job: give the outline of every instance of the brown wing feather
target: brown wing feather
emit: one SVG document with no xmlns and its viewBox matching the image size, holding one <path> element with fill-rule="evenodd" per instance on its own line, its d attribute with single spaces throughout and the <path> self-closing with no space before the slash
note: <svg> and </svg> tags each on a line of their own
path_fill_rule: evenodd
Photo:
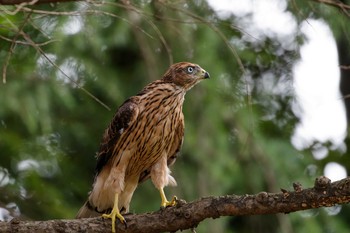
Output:
<svg viewBox="0 0 350 233">
<path fill-rule="evenodd" d="M 176 129 L 175 134 L 174 142 L 173 143 L 169 153 L 167 162 L 168 166 L 170 166 L 174 164 L 179 153 L 181 149 L 183 143 L 184 135 L 184 126 L 185 128 L 184 122 L 184 118 L 183 113 L 181 113 L 179 123 Z"/>
<path fill-rule="evenodd" d="M 117 111 L 108 127 L 105 131 L 100 147 L 99 151 L 97 154 L 97 164 L 95 170 L 96 177 L 113 156 L 113 151 L 117 142 L 122 134 L 126 132 L 128 128 L 136 119 L 139 111 L 137 105 L 135 97 L 131 97 L 122 104 Z"/>
</svg>

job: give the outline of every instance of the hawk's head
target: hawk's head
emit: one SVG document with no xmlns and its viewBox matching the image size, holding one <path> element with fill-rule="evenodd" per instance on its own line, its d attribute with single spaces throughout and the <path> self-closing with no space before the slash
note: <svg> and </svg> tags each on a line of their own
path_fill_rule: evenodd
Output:
<svg viewBox="0 0 350 233">
<path fill-rule="evenodd" d="M 187 91 L 200 81 L 204 79 L 206 79 L 210 77 L 209 73 L 200 67 L 199 65 L 187 62 L 181 62 L 179 63 L 173 64 L 167 71 L 164 75 L 163 78 L 164 81 L 173 83 L 183 88 Z"/>
</svg>

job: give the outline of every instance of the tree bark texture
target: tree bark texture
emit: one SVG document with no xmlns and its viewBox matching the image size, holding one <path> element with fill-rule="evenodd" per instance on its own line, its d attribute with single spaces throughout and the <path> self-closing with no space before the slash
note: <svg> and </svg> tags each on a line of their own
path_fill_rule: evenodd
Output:
<svg viewBox="0 0 350 233">
<path fill-rule="evenodd" d="M 142 233 L 151 232 L 173 232 L 186 229 L 195 228 L 202 221 L 208 218 L 217 218 L 226 216 L 260 215 L 282 213 L 288 213 L 303 210 L 344 204 L 350 202 L 350 177 L 333 183 L 328 178 L 321 176 L 315 180 L 315 184 L 313 188 L 303 189 L 300 184 L 294 183 L 294 191 L 288 191 L 283 189 L 278 193 L 271 193 L 263 192 L 253 195 L 231 195 L 215 197 L 206 197 L 196 201 L 188 203 L 180 199 L 176 206 L 163 209 L 152 213 L 136 214 L 128 214 L 124 216 L 127 222 L 127 228 L 119 222 L 117 222 L 117 233 L 132 232 L 138 232 Z M 38 221 L 20 221 L 15 219 L 10 222 L 0 222 L 0 233 L 11 232 L 81 232 L 109 232 L 111 229 L 111 219 L 93 218 L 89 219 L 60 220 Z"/>
</svg>

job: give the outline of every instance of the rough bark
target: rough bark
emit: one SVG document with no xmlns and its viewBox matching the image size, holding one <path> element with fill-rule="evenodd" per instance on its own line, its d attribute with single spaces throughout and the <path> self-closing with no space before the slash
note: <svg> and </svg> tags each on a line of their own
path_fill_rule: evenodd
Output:
<svg viewBox="0 0 350 233">
<path fill-rule="evenodd" d="M 313 188 L 303 189 L 300 184 L 294 183 L 294 191 L 288 191 L 283 189 L 278 193 L 270 193 L 262 192 L 255 195 L 231 195 L 215 197 L 208 197 L 189 203 L 179 200 L 177 205 L 151 213 L 139 214 L 130 214 L 124 215 L 128 226 L 126 230 L 123 224 L 117 223 L 117 233 L 132 232 L 138 232 L 142 233 L 151 232 L 172 232 L 196 227 L 203 220 L 209 218 L 217 218 L 225 216 L 260 215 L 282 213 L 288 213 L 303 210 L 344 204 L 350 202 L 350 177 L 333 183 L 326 177 L 322 176 L 315 180 L 315 184 Z M 88 219 L 60 220 L 38 221 L 24 221 L 14 220 L 8 223 L 4 222 L 0 223 L 0 233 L 9 232 L 109 232 L 111 228 L 111 221 L 100 218 L 92 218 Z"/>
</svg>

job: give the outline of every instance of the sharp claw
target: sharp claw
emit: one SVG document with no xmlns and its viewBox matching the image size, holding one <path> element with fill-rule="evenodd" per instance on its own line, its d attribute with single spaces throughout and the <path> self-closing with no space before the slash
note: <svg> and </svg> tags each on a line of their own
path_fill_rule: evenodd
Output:
<svg viewBox="0 0 350 233">
<path fill-rule="evenodd" d="M 174 206 L 177 204 L 177 200 L 178 200 L 176 196 L 173 196 L 173 198 L 171 202 L 171 205 Z"/>
<path fill-rule="evenodd" d="M 124 224 L 125 229 L 127 229 L 127 223 L 124 217 L 121 219 L 119 217 L 120 222 L 123 224 Z"/>
<path fill-rule="evenodd" d="M 171 201 L 166 201 L 161 204 L 161 209 L 163 209 L 167 207 L 171 207 L 176 205 L 177 203 L 177 198 L 178 197 L 174 196 Z"/>
<path fill-rule="evenodd" d="M 173 196 L 172 200 L 168 202 L 167 203 L 166 207 L 171 206 L 175 206 L 177 202 L 177 197 L 175 196 Z"/>
<path fill-rule="evenodd" d="M 123 219 L 119 219 L 121 223 L 124 223 L 122 224 L 126 225 L 126 221 L 123 217 Z"/>
<path fill-rule="evenodd" d="M 172 196 L 174 197 L 170 200 L 172 201 L 168 201 L 164 193 L 164 191 L 162 187 L 161 189 L 159 189 L 161 197 L 161 209 L 163 209 L 169 206 L 175 206 L 177 203 L 177 198 L 176 196 Z"/>
<path fill-rule="evenodd" d="M 116 231 L 115 222 L 116 224 L 116 219 L 117 217 L 120 221 L 120 222 L 124 224 L 125 228 L 127 228 L 127 225 L 125 219 L 121 214 L 118 208 L 118 194 L 115 195 L 115 200 L 113 208 L 111 212 L 112 213 L 107 214 L 103 214 L 102 217 L 104 218 L 108 218 L 112 220 L 112 232 L 115 233 Z"/>
<path fill-rule="evenodd" d="M 127 229 L 127 225 L 126 221 L 123 216 L 119 214 L 115 214 L 115 215 L 111 213 L 112 214 L 103 214 L 102 217 L 105 218 L 110 218 L 112 221 L 112 231 L 113 233 L 116 232 L 115 222 L 116 218 L 119 219 L 120 222 L 124 224 L 125 228 L 126 229 Z"/>
</svg>

